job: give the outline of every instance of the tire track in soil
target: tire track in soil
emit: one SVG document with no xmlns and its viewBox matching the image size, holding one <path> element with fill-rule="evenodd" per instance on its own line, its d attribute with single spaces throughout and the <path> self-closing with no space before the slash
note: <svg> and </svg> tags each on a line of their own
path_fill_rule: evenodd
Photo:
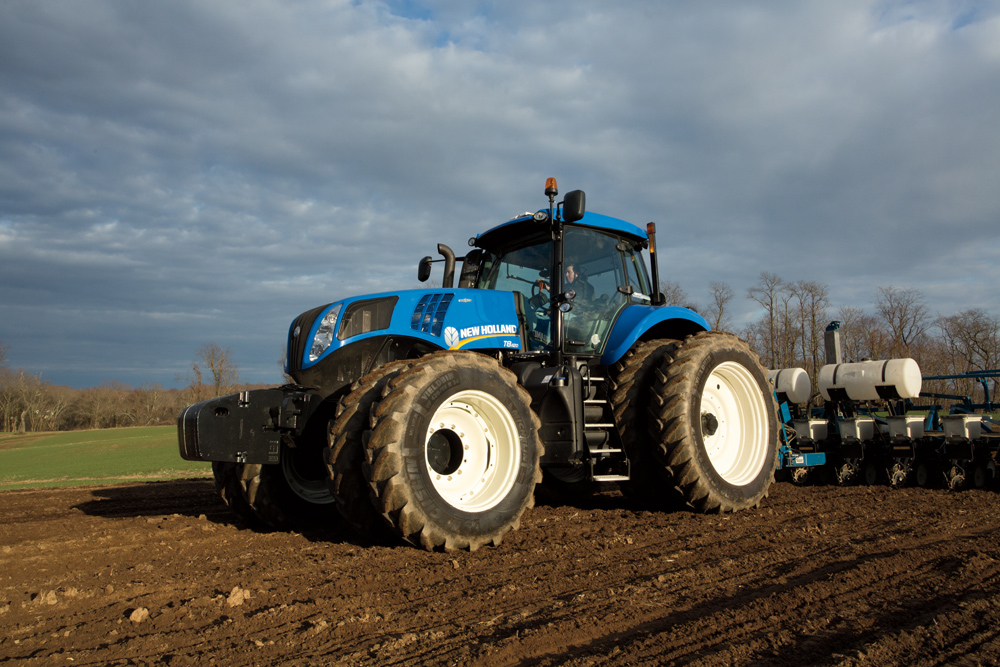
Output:
<svg viewBox="0 0 1000 667">
<path fill-rule="evenodd" d="M 1000 495 L 979 490 L 961 493 L 876 487 L 799 487 L 779 483 L 760 509 L 726 516 L 634 511 L 617 493 L 603 494 L 583 507 L 554 504 L 537 506 L 500 547 L 469 554 L 428 553 L 411 548 L 371 546 L 338 533 L 257 533 L 239 528 L 215 497 L 211 482 L 197 481 L 0 493 L 0 664 L 204 664 L 210 661 L 267 665 L 439 665 L 615 665 L 683 663 L 701 665 L 890 665 L 997 664 L 1000 660 L 1000 552 L 997 547 Z M 150 615 L 139 623 L 129 618 L 140 607 Z"/>
</svg>

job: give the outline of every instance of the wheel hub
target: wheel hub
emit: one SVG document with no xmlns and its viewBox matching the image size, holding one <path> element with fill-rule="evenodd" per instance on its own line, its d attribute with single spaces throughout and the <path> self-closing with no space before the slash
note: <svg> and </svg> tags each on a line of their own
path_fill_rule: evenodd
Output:
<svg viewBox="0 0 1000 667">
<path fill-rule="evenodd" d="M 702 413 L 702 427 L 703 433 L 707 436 L 711 436 L 715 434 L 719 426 L 719 422 L 715 415 L 708 413 Z"/>
<path fill-rule="evenodd" d="M 441 475 L 451 475 L 458 470 L 464 460 L 464 447 L 460 436 L 452 430 L 447 428 L 442 429 L 432 432 L 427 441 L 427 456 L 428 464 L 435 473 Z"/>
</svg>

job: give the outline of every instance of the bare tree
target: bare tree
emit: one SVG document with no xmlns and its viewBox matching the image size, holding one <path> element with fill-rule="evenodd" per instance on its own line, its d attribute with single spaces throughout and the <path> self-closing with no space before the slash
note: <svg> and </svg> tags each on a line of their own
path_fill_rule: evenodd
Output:
<svg viewBox="0 0 1000 667">
<path fill-rule="evenodd" d="M 778 355 L 773 368 L 784 368 L 796 366 L 796 351 L 799 328 L 797 324 L 800 313 L 800 307 L 792 305 L 796 295 L 792 284 L 785 284 L 777 294 L 778 300 L 780 301 L 778 315 L 778 326 L 776 330 L 777 339 L 775 344 Z"/>
<path fill-rule="evenodd" d="M 134 425 L 134 418 L 127 400 L 133 388 L 118 381 L 107 381 L 88 391 L 87 409 L 93 424 L 93 428 L 113 428 Z"/>
<path fill-rule="evenodd" d="M 878 317 L 870 314 L 859 308 L 851 306 L 842 306 L 838 311 L 838 319 L 842 322 L 841 329 L 841 339 L 844 362 L 856 362 L 866 359 L 883 359 L 888 357 L 891 347 L 891 337 Z"/>
<path fill-rule="evenodd" d="M 233 392 L 239 383 L 238 369 L 232 358 L 232 351 L 228 348 L 224 349 L 212 342 L 200 349 L 198 353 L 198 358 L 204 365 L 212 377 L 214 388 L 214 396 L 221 396 Z M 197 360 L 193 364 L 193 370 L 200 384 L 202 373 Z"/>
<path fill-rule="evenodd" d="M 21 368 L 17 374 L 16 390 L 19 400 L 20 413 L 18 431 L 22 433 L 37 430 L 35 417 L 39 414 L 43 401 L 42 383 L 40 377 L 27 373 Z"/>
<path fill-rule="evenodd" d="M 48 416 L 48 407 L 47 384 L 42 382 L 41 377 L 29 373 L 22 369 L 5 373 L 2 404 L 6 429 L 23 433 L 41 430 Z"/>
<path fill-rule="evenodd" d="M 51 431 L 62 430 L 65 426 L 65 417 L 74 400 L 74 390 L 64 386 L 55 386 L 45 382 L 42 387 L 42 404 L 36 417 L 36 426 L 38 430 Z"/>
<path fill-rule="evenodd" d="M 664 297 L 664 305 L 669 306 L 685 306 L 691 301 L 687 293 L 678 282 L 672 281 L 660 281 L 659 287 L 661 292 Z"/>
<path fill-rule="evenodd" d="M 6 362 L 9 352 L 10 347 L 2 341 L 0 341 L 0 366 L 4 366 Z"/>
<path fill-rule="evenodd" d="M 778 329 L 779 325 L 778 301 L 784 285 L 783 280 L 775 274 L 765 271 L 760 274 L 758 285 L 747 289 L 747 296 L 762 306 L 765 311 L 763 316 L 764 332 L 766 339 L 762 356 L 765 360 L 768 367 L 776 368 L 779 361 Z"/>
<path fill-rule="evenodd" d="M 748 343 L 761 359 L 761 363 L 766 365 L 767 335 L 767 326 L 763 319 L 756 322 L 751 322 L 737 332 L 737 335 Z"/>
<path fill-rule="evenodd" d="M 0 431 L 9 432 L 13 432 L 19 412 L 17 394 L 15 388 L 16 378 L 16 374 L 12 371 L 4 367 L 0 366 Z"/>
<path fill-rule="evenodd" d="M 950 372 L 955 374 L 972 371 L 992 369 L 1000 367 L 1000 318 L 990 315 L 982 309 L 977 308 L 964 311 L 949 317 L 939 317 L 935 323 L 941 332 L 941 340 L 948 351 Z M 951 381 L 952 391 L 965 395 L 971 395 L 975 389 L 973 381 Z M 997 378 L 991 381 L 993 394 L 997 394 L 998 386 Z"/>
<path fill-rule="evenodd" d="M 883 320 L 888 327 L 893 339 L 891 352 L 892 356 L 909 356 L 911 346 L 924 335 L 929 327 L 929 317 L 922 293 L 912 288 L 902 289 L 890 287 L 880 287 L 876 299 L 876 309 Z"/>
<path fill-rule="evenodd" d="M 952 354 L 954 360 L 953 365 L 956 372 L 962 372 L 991 369 L 1000 365 L 1000 318 L 990 315 L 982 309 L 977 308 L 964 311 L 949 317 L 939 317 L 936 324 L 941 331 L 943 340 Z"/>
<path fill-rule="evenodd" d="M 798 300 L 799 347 L 802 361 L 810 375 L 813 385 L 813 394 L 818 393 L 818 381 L 819 371 L 826 359 L 822 348 L 829 304 L 827 286 L 816 282 L 798 281 L 791 287 Z"/>
<path fill-rule="evenodd" d="M 130 390 L 126 402 L 129 416 L 136 425 L 147 426 L 159 423 L 163 417 L 164 390 L 159 384 L 154 383 Z"/>
<path fill-rule="evenodd" d="M 186 379 L 190 402 L 195 403 L 199 402 L 205 399 L 206 390 L 203 381 L 203 374 L 197 362 L 192 362 L 191 372 Z"/>
<path fill-rule="evenodd" d="M 735 296 L 733 289 L 725 282 L 712 281 L 709 285 L 712 297 L 712 303 L 708 309 L 708 319 L 713 330 L 730 331 L 732 328 L 732 322 L 728 315 L 726 309 L 728 305 Z"/>
</svg>

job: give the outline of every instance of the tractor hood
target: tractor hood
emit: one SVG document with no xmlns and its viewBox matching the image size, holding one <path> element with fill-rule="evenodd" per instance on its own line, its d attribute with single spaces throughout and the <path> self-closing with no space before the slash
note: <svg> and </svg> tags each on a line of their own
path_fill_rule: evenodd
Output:
<svg viewBox="0 0 1000 667">
<path fill-rule="evenodd" d="M 503 349 L 518 350 L 522 348 L 522 336 L 513 293 L 473 289 L 427 289 L 375 294 L 346 299 L 304 313 L 290 325 L 288 340 L 288 370 L 304 370 L 316 365 L 341 348 L 374 337 L 403 337 L 418 340 L 435 349 Z"/>
</svg>

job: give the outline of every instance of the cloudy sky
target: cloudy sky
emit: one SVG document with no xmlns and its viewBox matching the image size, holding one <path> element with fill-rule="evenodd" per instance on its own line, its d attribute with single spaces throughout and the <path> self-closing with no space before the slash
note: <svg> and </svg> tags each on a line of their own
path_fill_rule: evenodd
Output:
<svg viewBox="0 0 1000 667">
<path fill-rule="evenodd" d="M 737 293 L 733 314 L 738 323 L 757 315 L 744 294 L 763 271 L 828 285 L 833 305 L 872 307 L 878 286 L 917 288 L 935 315 L 979 307 L 998 315 L 1000 275 L 1000 10 L 995 2 L 769 1 L 765 2 L 364 0 L 169 2 L 5 0 L 0 4 L 0 339 L 10 347 L 9 362 L 57 384 L 85 387 L 111 380 L 181 386 L 198 349 L 209 342 L 231 348 L 244 381 L 280 382 L 279 359 L 289 323 L 299 312 L 347 296 L 416 286 L 416 262 L 442 241 L 461 251 L 469 237 L 520 212 L 544 207 L 544 178 L 555 175 L 563 191 L 585 189 L 589 208 L 635 222 L 657 221 L 664 278 L 679 282 L 696 302 L 707 303 L 709 281 L 727 281 Z"/>
</svg>

